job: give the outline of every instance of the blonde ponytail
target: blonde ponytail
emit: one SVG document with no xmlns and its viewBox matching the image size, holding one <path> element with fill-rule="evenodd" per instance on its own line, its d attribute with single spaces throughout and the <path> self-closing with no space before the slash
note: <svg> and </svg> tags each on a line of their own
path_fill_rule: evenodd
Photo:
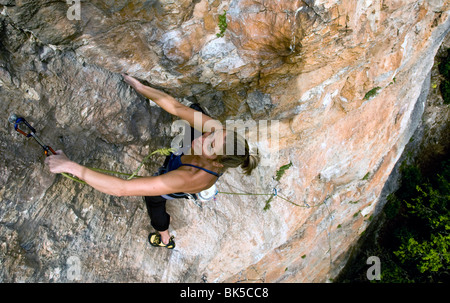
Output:
<svg viewBox="0 0 450 303">
<path fill-rule="evenodd" d="M 224 171 L 228 168 L 235 168 L 239 166 L 241 167 L 246 175 L 250 175 L 254 169 L 259 164 L 260 158 L 258 154 L 250 154 L 250 151 L 248 143 L 244 138 L 235 131 L 227 131 L 227 136 L 230 135 L 233 139 L 233 141 L 225 140 L 224 149 L 226 151 L 226 144 L 233 144 L 233 154 L 229 155 L 229 154 L 222 155 L 218 157 L 217 161 L 224 166 L 223 171 Z"/>
<path fill-rule="evenodd" d="M 252 171 L 256 168 L 259 163 L 260 159 L 259 155 L 248 155 L 247 159 L 244 162 L 241 166 L 241 167 L 246 175 L 251 175 Z"/>
</svg>

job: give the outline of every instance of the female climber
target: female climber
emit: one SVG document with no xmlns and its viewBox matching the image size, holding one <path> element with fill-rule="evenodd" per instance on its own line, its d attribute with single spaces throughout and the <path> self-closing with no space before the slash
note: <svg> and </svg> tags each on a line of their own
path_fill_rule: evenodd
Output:
<svg viewBox="0 0 450 303">
<path fill-rule="evenodd" d="M 158 175 L 126 180 L 94 171 L 72 161 L 60 150 L 56 151 L 56 155 L 51 155 L 45 159 L 51 173 L 69 173 L 81 179 L 94 188 L 104 193 L 116 196 L 144 196 L 151 224 L 157 232 L 150 233 L 148 238 L 151 245 L 171 249 L 175 248 L 175 243 L 168 230 L 170 217 L 166 210 L 166 200 L 184 196 L 183 193 L 195 194 L 211 187 L 224 172 L 229 168 L 241 167 L 248 176 L 258 164 L 259 157 L 250 153 L 247 141 L 234 131 L 228 131 L 217 121 L 206 115 L 198 105 L 194 104 L 189 107 L 182 104 L 166 93 L 142 84 L 131 76 L 123 75 L 124 81 L 145 97 L 153 101 L 166 111 L 188 122 L 191 127 L 191 132 L 195 127 L 200 132 L 200 136 L 194 139 L 186 152 L 178 155 L 171 154 L 166 160 Z M 233 153 L 229 152 L 231 143 Z"/>
</svg>

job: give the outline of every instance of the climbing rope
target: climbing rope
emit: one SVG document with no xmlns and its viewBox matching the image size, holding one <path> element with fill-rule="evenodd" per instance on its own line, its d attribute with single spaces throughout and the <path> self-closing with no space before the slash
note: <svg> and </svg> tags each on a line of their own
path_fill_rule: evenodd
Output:
<svg viewBox="0 0 450 303">
<path fill-rule="evenodd" d="M 315 207 L 322 205 L 322 203 L 320 203 L 313 205 L 312 206 L 305 202 L 303 203 L 306 205 L 300 205 L 290 200 L 285 197 L 281 196 L 276 188 L 273 188 L 273 192 L 271 193 L 256 193 L 234 192 L 230 192 L 218 191 L 218 194 L 237 195 L 259 196 L 270 196 L 269 200 L 266 201 L 266 206 L 269 204 L 274 197 L 277 197 L 285 201 L 298 207 L 308 208 Z"/>
<path fill-rule="evenodd" d="M 309 205 L 305 200 L 303 203 L 305 205 L 300 205 L 294 202 L 279 194 L 278 190 L 275 186 L 272 190 L 272 193 L 252 193 L 246 192 L 232 185 L 229 185 L 235 188 L 238 192 L 231 192 L 219 191 L 217 192 L 221 194 L 236 195 L 259 196 L 269 196 L 269 198 L 266 202 L 265 210 L 266 209 L 268 209 L 270 203 L 273 198 L 279 198 L 295 206 L 305 208 L 312 208 L 321 206 L 324 203 L 318 203 L 313 205 Z M 278 182 L 280 178 L 277 177 L 276 179 Z"/>
</svg>

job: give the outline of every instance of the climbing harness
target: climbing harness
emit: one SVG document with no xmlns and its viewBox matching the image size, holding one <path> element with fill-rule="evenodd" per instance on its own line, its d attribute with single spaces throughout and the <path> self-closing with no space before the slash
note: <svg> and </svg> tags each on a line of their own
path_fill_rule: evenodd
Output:
<svg viewBox="0 0 450 303">
<path fill-rule="evenodd" d="M 49 146 L 43 143 L 43 142 L 36 134 L 36 130 L 22 117 L 17 117 L 17 115 L 13 114 L 9 117 L 8 121 L 14 124 L 14 129 L 21 134 L 27 137 L 27 138 L 32 137 L 44 150 L 45 155 L 49 157 L 49 153 L 56 154 L 56 152 Z M 19 128 L 20 125 L 24 125 L 29 129 L 28 133 Z"/>
<path fill-rule="evenodd" d="M 198 193 L 197 196 L 200 201 L 205 202 L 212 200 L 210 199 L 215 199 L 217 194 L 218 194 L 217 186 L 215 184 L 209 188 Z"/>
<path fill-rule="evenodd" d="M 203 209 L 203 207 L 202 203 L 212 200 L 216 201 L 216 197 L 219 192 L 216 185 L 214 184 L 209 188 L 204 190 L 196 194 L 192 194 L 188 193 L 185 194 L 187 198 L 188 199 L 201 209 Z"/>
</svg>

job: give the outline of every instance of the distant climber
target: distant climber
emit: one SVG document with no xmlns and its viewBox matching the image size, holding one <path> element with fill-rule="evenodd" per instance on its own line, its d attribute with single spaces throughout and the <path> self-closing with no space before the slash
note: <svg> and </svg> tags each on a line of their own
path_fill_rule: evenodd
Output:
<svg viewBox="0 0 450 303">
<path fill-rule="evenodd" d="M 172 249 L 175 247 L 175 243 L 168 230 L 170 217 L 166 210 L 166 200 L 187 196 L 183 193 L 195 194 L 211 187 L 224 172 L 229 168 L 241 167 L 246 174 L 250 174 L 259 162 L 259 157 L 250 153 L 249 146 L 246 140 L 235 131 L 227 130 L 217 121 L 205 114 L 198 104 L 192 104 L 188 107 L 180 103 L 174 98 L 163 92 L 144 85 L 131 76 L 123 75 L 124 81 L 145 97 L 153 101 L 166 111 L 190 123 L 192 134 L 195 127 L 200 132 L 200 136 L 191 141 L 187 151 L 178 155 L 172 154 L 167 157 L 163 166 L 155 176 L 126 180 L 91 170 L 68 159 L 66 155 L 60 150 L 56 151 L 56 155 L 52 155 L 46 158 L 46 162 L 52 173 L 69 173 L 81 179 L 94 188 L 107 194 L 118 196 L 144 196 L 151 222 L 156 231 L 148 236 L 150 245 Z"/>
</svg>

